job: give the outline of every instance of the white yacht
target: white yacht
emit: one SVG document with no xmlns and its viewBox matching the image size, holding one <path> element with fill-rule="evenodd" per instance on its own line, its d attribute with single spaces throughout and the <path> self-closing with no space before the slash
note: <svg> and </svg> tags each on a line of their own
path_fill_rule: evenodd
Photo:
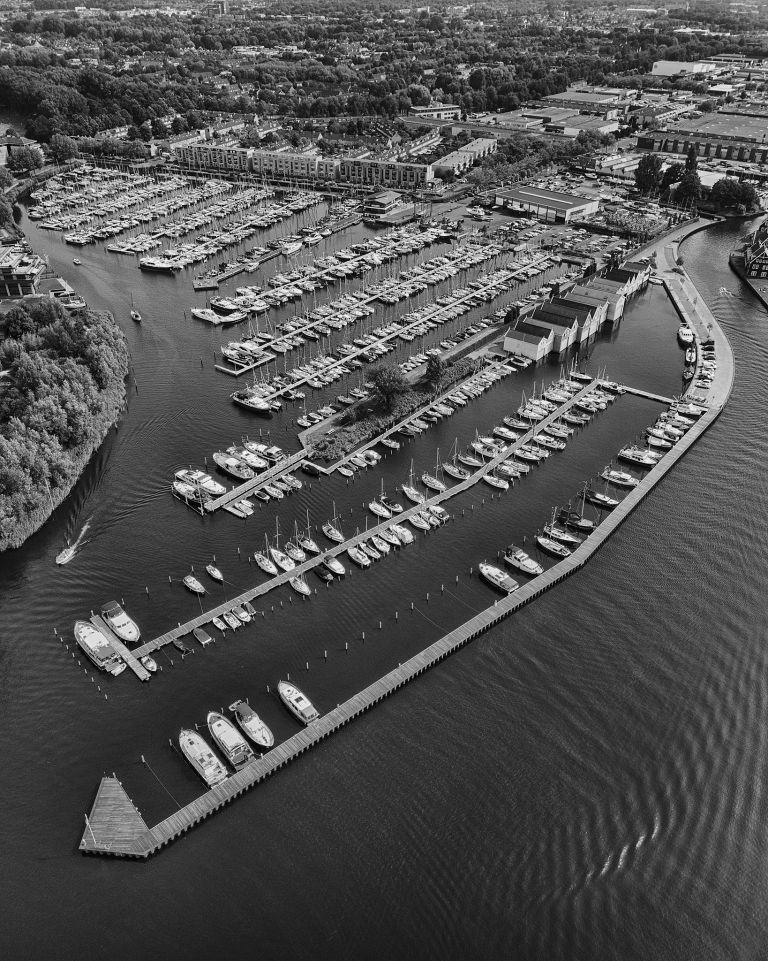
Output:
<svg viewBox="0 0 768 961">
<path fill-rule="evenodd" d="M 182 729 L 179 736 L 179 745 L 182 752 L 192 766 L 203 779 L 210 788 L 227 778 L 227 770 L 204 739 L 195 731 L 187 729 Z"/>
<path fill-rule="evenodd" d="M 254 755 L 252 750 L 245 739 L 228 719 L 216 712 L 210 712 L 207 717 L 207 723 L 209 731 L 230 764 L 237 770 L 254 759 Z"/>
<path fill-rule="evenodd" d="M 302 691 L 295 686 L 285 681 L 278 682 L 278 692 L 283 702 L 286 706 L 296 718 L 306 725 L 308 725 L 319 718 L 319 713 Z"/>
</svg>

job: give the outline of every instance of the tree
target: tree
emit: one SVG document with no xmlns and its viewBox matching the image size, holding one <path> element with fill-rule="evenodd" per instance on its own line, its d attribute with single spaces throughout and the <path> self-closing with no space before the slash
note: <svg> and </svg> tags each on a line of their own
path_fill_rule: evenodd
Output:
<svg viewBox="0 0 768 961">
<path fill-rule="evenodd" d="M 3 190 L 9 186 L 13 183 L 13 177 L 11 173 L 4 167 L 0 167 L 0 190 Z"/>
<path fill-rule="evenodd" d="M 22 147 L 13 147 L 9 154 L 7 164 L 9 169 L 15 172 L 26 171 L 38 169 L 43 165 L 43 156 L 39 148 L 22 146 Z"/>
<path fill-rule="evenodd" d="M 427 361 L 425 375 L 426 382 L 430 384 L 436 389 L 440 387 L 447 367 L 446 362 L 441 358 L 439 354 L 429 354 Z"/>
<path fill-rule="evenodd" d="M 13 209 L 11 205 L 4 197 L 0 197 L 0 227 L 9 227 L 14 222 L 13 213 Z"/>
<path fill-rule="evenodd" d="M 639 162 L 635 174 L 635 182 L 638 189 L 642 193 L 651 193 L 659 188 L 661 175 L 662 161 L 658 154 L 652 153 L 643 156 Z"/>
<path fill-rule="evenodd" d="M 676 203 L 681 204 L 693 204 L 701 198 L 702 194 L 702 185 L 699 176 L 695 172 L 687 171 L 683 176 L 675 189 L 674 195 Z"/>
<path fill-rule="evenodd" d="M 695 174 L 698 166 L 698 155 L 696 147 L 692 143 L 687 153 L 685 164 L 685 169 L 687 172 Z"/>
<path fill-rule="evenodd" d="M 369 380 L 373 383 L 376 392 L 385 408 L 390 410 L 396 397 L 407 389 L 403 373 L 400 367 L 396 365 L 379 365 L 370 372 Z"/>
<path fill-rule="evenodd" d="M 413 106 L 428 106 L 431 101 L 431 95 L 429 89 L 423 85 L 414 83 L 409 85 L 406 90 L 406 94 L 410 100 Z"/>
<path fill-rule="evenodd" d="M 147 120 L 142 123 L 139 128 L 139 134 L 141 139 L 145 142 L 149 142 L 152 138 L 152 127 L 151 122 Z"/>
<path fill-rule="evenodd" d="M 188 131 L 188 125 L 185 119 L 181 115 L 176 115 L 171 124 L 171 130 L 174 135 L 179 135 Z"/>
<path fill-rule="evenodd" d="M 661 182 L 661 191 L 666 190 L 676 183 L 680 181 L 685 171 L 684 165 L 680 163 L 673 163 L 666 168 L 663 174 Z"/>
<path fill-rule="evenodd" d="M 756 206 L 759 202 L 759 196 L 755 188 L 751 184 L 739 182 L 733 178 L 725 177 L 715 183 L 712 188 L 710 198 L 713 204 L 720 209 L 745 207 L 745 211 Z"/>
<path fill-rule="evenodd" d="M 50 147 L 53 158 L 58 163 L 62 163 L 78 155 L 78 149 L 76 141 L 69 137 L 55 133 L 51 138 L 50 143 Z"/>
<path fill-rule="evenodd" d="M 168 135 L 168 129 L 165 123 L 162 119 L 156 118 L 151 121 L 151 126 L 152 136 L 158 139 L 165 139 Z"/>
</svg>

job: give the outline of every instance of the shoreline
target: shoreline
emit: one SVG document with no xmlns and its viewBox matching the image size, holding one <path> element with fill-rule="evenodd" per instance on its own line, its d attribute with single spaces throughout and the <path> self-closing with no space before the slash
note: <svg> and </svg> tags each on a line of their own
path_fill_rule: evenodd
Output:
<svg viewBox="0 0 768 961">
<path fill-rule="evenodd" d="M 708 409 L 673 448 L 661 459 L 573 554 L 513 593 L 499 600 L 371 684 L 308 727 L 282 742 L 263 756 L 151 828 L 146 825 L 116 776 L 102 778 L 78 848 L 84 853 L 109 855 L 114 857 L 146 859 L 317 744 L 462 647 L 575 572 L 581 569 L 624 521 L 716 420 L 729 398 L 734 378 L 733 354 L 727 338 L 686 273 L 676 264 L 678 247 L 684 239 L 704 227 L 697 222 L 680 229 L 680 236 L 664 238 L 653 245 L 658 260 L 657 272 L 679 315 L 689 324 L 699 345 L 704 340 L 714 340 L 718 362 L 717 374 L 703 401 Z"/>
</svg>

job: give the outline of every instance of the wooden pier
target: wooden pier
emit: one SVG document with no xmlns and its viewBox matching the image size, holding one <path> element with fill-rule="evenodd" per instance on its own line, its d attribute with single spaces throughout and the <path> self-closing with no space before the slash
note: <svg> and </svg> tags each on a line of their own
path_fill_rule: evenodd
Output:
<svg viewBox="0 0 768 961">
<path fill-rule="evenodd" d="M 148 681 L 151 676 L 138 659 L 136 652 L 129 649 L 112 631 L 102 617 L 95 615 L 91 617 L 91 623 L 109 639 L 113 647 L 127 665 L 141 681 Z"/>
<path fill-rule="evenodd" d="M 309 452 L 308 448 L 303 447 L 298 451 L 293 453 L 286 458 L 278 462 L 268 469 L 232 489 L 226 493 L 215 499 L 207 501 L 205 506 L 207 512 L 213 512 L 246 497 L 252 492 L 268 483 L 273 479 L 292 470 L 299 465 Z"/>
<path fill-rule="evenodd" d="M 582 386 L 572 397 L 544 419 L 534 425 L 517 440 L 502 450 L 500 454 L 487 462 L 467 479 L 427 498 L 423 504 L 409 506 L 403 512 L 388 519 L 383 520 L 339 544 L 333 544 L 319 555 L 310 557 L 290 571 L 281 572 L 258 585 L 178 626 L 135 649 L 132 653 L 135 659 L 157 650 L 190 633 L 196 628 L 210 623 L 214 617 L 220 617 L 235 606 L 248 602 L 252 602 L 290 581 L 294 577 L 303 575 L 322 562 L 324 556 L 336 556 L 396 523 L 401 523 L 425 508 L 427 504 L 440 504 L 471 488 L 480 482 L 484 476 L 504 461 L 510 459 L 518 448 L 530 442 L 540 430 L 557 420 L 585 395 L 599 386 L 600 382 L 596 380 Z"/>
</svg>

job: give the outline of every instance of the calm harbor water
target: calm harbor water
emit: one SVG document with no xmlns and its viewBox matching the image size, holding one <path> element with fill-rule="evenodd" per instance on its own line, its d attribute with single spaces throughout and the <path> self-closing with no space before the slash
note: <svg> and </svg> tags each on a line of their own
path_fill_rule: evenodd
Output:
<svg viewBox="0 0 768 961">
<path fill-rule="evenodd" d="M 653 418 L 658 406 L 627 395 L 512 491 L 496 499 L 478 488 L 450 502 L 456 520 L 362 573 L 356 572 L 303 604 L 283 590 L 269 595 L 262 621 L 184 660 L 162 654 L 163 673 L 144 686 L 130 676 L 92 681 L 52 633 L 55 626 L 69 640 L 72 622 L 111 597 L 123 598 L 149 638 L 200 609 L 178 580 L 216 555 L 229 597 L 262 577 L 246 558 L 279 523 L 283 533 L 307 517 L 321 525 L 336 507 L 348 534 L 365 524 L 364 504 L 384 485 L 391 494 L 411 468 L 426 470 L 458 437 L 461 446 L 499 421 L 542 376 L 542 369 L 508 379 L 353 482 L 326 478 L 243 522 L 225 514 L 202 520 L 168 495 L 169 475 L 260 427 L 228 402 L 232 383 L 213 371 L 212 352 L 222 337 L 182 315 L 195 300 L 188 278 L 142 277 L 131 262 L 86 247 L 79 272 L 61 241 L 27 223 L 31 239 L 95 306 L 112 306 L 129 334 L 136 383 L 125 417 L 53 520 L 20 551 L 0 557 L 0 755 L 3 759 L 2 886 L 13 892 L 0 923 L 0 941 L 14 958 L 39 957 L 56 942 L 62 957 L 210 957 L 248 945 L 265 958 L 725 958 L 757 956 L 764 942 L 765 812 L 766 611 L 762 600 L 768 553 L 751 532 L 767 512 L 762 369 L 768 347 L 763 309 L 728 270 L 726 257 L 738 234 L 725 226 L 693 236 L 685 245 L 686 265 L 734 344 L 738 372 L 734 394 L 721 419 L 584 570 L 145 865 L 81 858 L 75 849 L 100 775 L 115 770 L 149 824 L 200 793 L 200 782 L 168 744 L 182 725 L 204 722 L 207 711 L 247 695 L 281 740 L 297 728 L 266 688 L 288 672 L 327 710 L 494 598 L 468 569 L 535 530 Z M 633 303 L 619 329 L 595 345 L 588 367 L 646 389 L 672 395 L 680 388 L 675 316 L 660 289 L 651 287 Z M 294 409 L 269 422 L 270 437 L 289 450 L 295 448 Z M 81 550 L 72 565 L 55 568 L 55 554 L 89 522 Z M 140 328 L 126 320 L 131 291 L 146 320 Z M 342 391 L 311 397 L 314 408 Z"/>
</svg>

